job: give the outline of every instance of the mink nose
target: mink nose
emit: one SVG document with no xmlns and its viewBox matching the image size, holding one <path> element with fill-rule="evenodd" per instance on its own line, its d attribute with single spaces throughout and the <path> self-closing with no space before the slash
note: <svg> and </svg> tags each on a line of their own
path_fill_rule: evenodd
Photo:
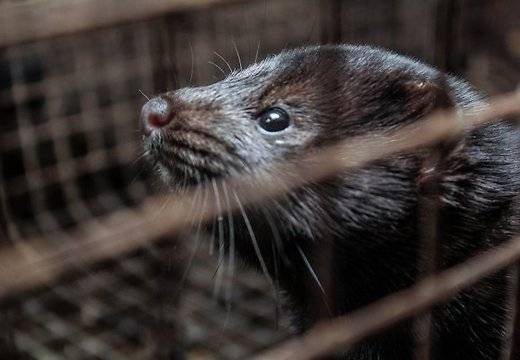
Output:
<svg viewBox="0 0 520 360">
<path fill-rule="evenodd" d="M 167 101 L 161 98 L 153 98 L 146 103 L 143 107 L 141 113 L 141 120 L 143 128 L 145 135 L 150 135 L 153 131 L 161 128 L 167 125 L 171 121 L 172 117 L 170 106 L 168 105 Z"/>
</svg>

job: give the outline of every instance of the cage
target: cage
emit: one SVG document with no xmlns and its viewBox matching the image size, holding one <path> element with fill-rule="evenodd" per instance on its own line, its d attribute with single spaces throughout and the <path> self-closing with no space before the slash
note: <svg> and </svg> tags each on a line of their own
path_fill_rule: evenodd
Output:
<svg viewBox="0 0 520 360">
<path fill-rule="evenodd" d="M 0 0 L 0 223 L 2 246 L 30 259 L 40 254 L 35 239 L 46 249 L 65 251 L 84 235 L 110 233 L 116 239 L 118 223 L 138 219 L 144 203 L 163 190 L 142 156 L 138 114 L 148 96 L 183 86 L 207 84 L 222 78 L 221 69 L 241 67 L 281 50 L 309 44 L 355 42 L 386 47 L 423 60 L 460 75 L 492 94 L 515 90 L 520 79 L 520 50 L 519 5 L 514 1 L 412 0 L 370 1 L 346 0 L 282 0 L 124 1 Z M 240 269 L 233 279 L 223 278 L 224 285 L 233 280 L 233 308 L 229 308 L 214 284 L 219 275 L 218 259 L 203 242 L 198 252 L 199 235 L 180 232 L 174 237 L 139 235 L 150 240 L 143 245 L 94 254 L 83 262 L 61 253 L 60 271 L 30 275 L 30 280 L 16 279 L 2 291 L 2 316 L 0 354 L 7 359 L 139 359 L 157 356 L 157 352 L 193 359 L 235 359 L 252 357 L 292 336 L 289 321 L 280 314 L 266 278 L 249 269 Z M 7 273 L 9 262 L 0 265 Z"/>
</svg>

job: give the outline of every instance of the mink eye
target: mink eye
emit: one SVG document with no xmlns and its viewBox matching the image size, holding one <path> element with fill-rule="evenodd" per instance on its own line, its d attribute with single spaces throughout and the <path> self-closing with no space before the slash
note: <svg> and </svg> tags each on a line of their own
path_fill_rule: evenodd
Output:
<svg viewBox="0 0 520 360">
<path fill-rule="evenodd" d="M 291 122 L 290 118 L 287 112 L 280 108 L 274 107 L 268 109 L 261 113 L 258 119 L 258 126 L 265 131 L 270 133 L 279 132 L 284 130 L 290 126 Z"/>
</svg>

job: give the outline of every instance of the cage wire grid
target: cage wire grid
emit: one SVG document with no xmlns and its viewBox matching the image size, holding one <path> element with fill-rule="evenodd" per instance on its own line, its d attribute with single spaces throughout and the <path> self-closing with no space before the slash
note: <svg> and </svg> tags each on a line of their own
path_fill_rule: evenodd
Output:
<svg viewBox="0 0 520 360">
<path fill-rule="evenodd" d="M 83 34 L 8 47 L 0 51 L 0 106 L 3 116 L 0 126 L 0 157 L 5 218 L 9 241 L 23 247 L 24 238 L 45 234 L 53 242 L 74 241 L 67 234 L 84 221 L 98 219 L 103 227 L 103 216 L 117 209 L 134 206 L 158 189 L 140 158 L 140 137 L 137 116 L 145 100 L 138 90 L 154 89 L 157 54 L 150 39 L 157 34 L 158 23 L 152 21 L 106 29 Z M 266 283 L 256 273 L 243 270 L 233 285 L 234 305 L 231 311 L 213 295 L 215 260 L 203 251 L 198 255 L 184 287 L 180 306 L 166 305 L 165 310 L 157 315 L 157 282 L 165 268 L 172 250 L 150 245 L 125 257 L 87 268 L 77 268 L 70 277 L 11 300 L 18 303 L 13 313 L 14 335 L 19 350 L 28 359 L 120 359 L 153 357 L 155 344 L 149 331 L 159 322 L 168 326 L 168 316 L 183 320 L 183 347 L 190 358 L 240 358 L 283 339 L 289 333 L 276 323 L 274 303 Z"/>
<path fill-rule="evenodd" d="M 271 52 L 275 48 L 332 38 L 342 31 L 370 41 L 377 40 L 386 45 L 385 29 L 390 28 L 395 37 L 406 29 L 399 16 L 386 17 L 396 9 L 396 2 L 389 2 L 380 8 L 369 6 L 340 7 L 342 15 L 349 19 L 345 24 L 329 23 L 330 18 L 322 14 L 314 21 L 316 30 L 297 35 L 308 22 L 305 15 L 314 5 L 296 1 L 277 2 L 279 8 L 265 10 L 264 2 L 256 1 L 249 7 L 224 7 L 211 10 L 212 18 L 207 24 L 196 15 L 185 13 L 173 19 L 141 21 L 94 31 L 5 47 L 0 50 L 0 107 L 3 118 L 0 124 L 0 163 L 3 209 L 9 242 L 23 247 L 24 238 L 45 235 L 53 242 L 72 241 L 67 234 L 86 220 L 95 220 L 102 228 L 103 217 L 115 210 L 139 204 L 156 190 L 138 158 L 139 152 L 138 109 L 145 100 L 138 90 L 146 92 L 165 90 L 165 74 L 177 73 L 177 86 L 189 83 L 180 78 L 190 73 L 193 62 L 189 54 L 196 53 L 194 82 L 212 78 L 215 70 L 197 58 L 207 58 L 212 51 L 205 44 L 214 42 L 224 49 L 223 55 L 237 65 L 233 45 L 245 50 L 250 61 L 255 53 L 255 44 L 245 37 L 229 38 L 223 28 L 234 34 L 245 34 L 244 25 L 235 25 L 245 18 L 256 19 L 255 14 L 263 13 L 272 22 L 259 21 L 246 24 L 252 28 L 264 28 L 267 33 L 261 45 L 264 52 Z M 15 300 L 20 302 L 15 313 L 15 336 L 20 349 L 28 359 L 120 359 L 150 357 L 155 344 L 146 332 L 158 322 L 185 318 L 183 346 L 190 358 L 244 358 L 285 338 L 289 333 L 285 318 L 277 328 L 273 301 L 268 284 L 254 272 L 243 270 L 235 277 L 233 309 L 229 312 L 224 301 L 213 296 L 216 262 L 203 248 L 196 258 L 179 303 L 157 304 L 157 281 L 162 280 L 174 256 L 171 247 L 158 243 L 88 268 L 76 268 L 73 274 L 43 288 L 27 292 Z M 424 41 L 432 36 L 432 30 L 426 25 L 422 31 L 412 34 L 411 44 L 419 49 Z M 375 26 L 368 28 L 358 21 L 368 13 L 377 17 Z M 428 1 L 428 6 L 415 12 L 424 15 L 437 1 Z M 288 31 L 282 45 L 275 41 L 281 31 Z M 284 23 L 287 12 L 300 22 Z M 434 58 L 431 48 L 423 51 L 426 58 Z M 192 32 L 202 27 L 206 30 Z"/>
</svg>

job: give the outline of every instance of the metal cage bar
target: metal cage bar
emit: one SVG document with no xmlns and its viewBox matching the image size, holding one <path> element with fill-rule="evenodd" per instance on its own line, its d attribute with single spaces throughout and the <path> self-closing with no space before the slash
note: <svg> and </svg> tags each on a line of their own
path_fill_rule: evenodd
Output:
<svg viewBox="0 0 520 360">
<path fill-rule="evenodd" d="M 149 356 L 154 347 L 146 342 L 141 323 L 161 324 L 157 337 L 178 338 L 180 331 L 172 313 L 188 319 L 186 351 L 191 354 L 216 355 L 222 358 L 248 357 L 287 338 L 290 332 L 284 321 L 278 331 L 273 331 L 273 306 L 267 283 L 251 272 L 243 271 L 237 279 L 236 312 L 229 315 L 226 307 L 211 300 L 211 280 L 216 264 L 203 254 L 192 257 L 198 272 L 189 276 L 186 286 L 197 307 L 179 299 L 180 307 L 172 312 L 170 304 L 163 304 L 165 311 L 156 313 L 154 304 L 168 296 L 169 290 L 157 295 L 157 283 L 177 287 L 180 268 L 165 276 L 156 277 L 166 262 L 184 263 L 183 253 L 161 246 L 161 238 L 186 226 L 190 222 L 182 216 L 193 197 L 172 198 L 182 205 L 158 215 L 149 208 L 164 208 L 164 199 L 147 199 L 155 193 L 151 180 L 136 171 L 132 161 L 138 156 L 137 109 L 143 101 L 136 89 L 149 93 L 166 90 L 173 85 L 164 74 L 175 76 L 175 86 L 204 83 L 219 73 L 205 64 L 217 51 L 227 58 L 235 57 L 234 45 L 243 50 L 244 63 L 289 46 L 318 42 L 360 40 L 397 49 L 445 65 L 449 54 L 461 52 L 459 41 L 448 42 L 434 15 L 454 2 L 429 0 L 417 5 L 415 1 L 362 2 L 331 0 L 315 3 L 295 0 L 273 1 L 204 0 L 198 1 L 115 1 L 88 0 L 83 2 L 57 1 L 0 2 L 0 108 L 6 119 L 0 123 L 0 211 L 2 232 L 14 246 L 0 249 L 0 263 L 10 271 L 0 273 L 0 297 L 9 298 L 18 292 L 24 300 L 17 309 L 9 301 L 3 308 L 16 320 L 17 339 L 29 356 L 53 356 L 57 358 L 121 358 Z M 456 273 L 436 273 L 435 257 L 423 256 L 421 275 L 425 277 L 416 293 L 407 293 L 413 309 L 372 325 L 372 330 L 425 311 L 416 322 L 423 337 L 418 340 L 417 359 L 429 359 L 431 345 L 429 306 L 453 293 L 455 288 L 427 291 L 426 298 L 416 295 L 440 279 L 458 281 L 459 287 L 476 279 Z M 322 168 L 292 168 L 292 173 L 310 172 L 316 177 L 387 155 L 392 149 L 378 147 L 367 139 L 361 139 L 350 148 L 345 143 L 321 153 Z M 496 100 L 486 118 L 474 118 L 476 123 L 519 110 L 517 97 Z M 435 254 L 437 219 L 433 216 L 422 222 L 424 254 Z M 495 260 L 484 254 L 488 272 L 517 260 L 520 254 L 512 242 L 509 257 L 501 247 Z M 260 185 L 255 196 L 239 178 L 236 184 L 250 201 L 277 193 L 275 189 Z M 430 144 L 459 130 L 441 126 L 435 141 L 426 136 L 404 149 Z M 347 331 L 342 343 L 347 346 L 363 338 L 366 324 L 360 319 L 360 328 Z M 510 359 L 519 358 L 519 317 L 516 312 Z M 0 329 L 1 344 L 11 351 L 12 335 Z M 230 319 L 238 327 L 216 332 L 216 326 Z M 313 341 L 305 338 L 288 343 L 304 350 Z M 423 211 L 436 212 L 436 205 L 423 198 Z M 171 217 L 177 220 L 165 227 L 151 225 L 158 216 L 166 224 Z M 58 252 L 78 255 L 74 260 L 52 255 Z M 336 158 L 345 144 L 351 157 Z M 309 13 L 316 13 L 311 29 L 306 29 Z M 441 14 L 448 21 L 465 21 L 462 13 L 455 19 Z M 443 51 L 426 44 L 440 40 Z M 462 266 L 486 272 L 471 262 Z M 217 210 L 210 207 L 200 216 L 209 216 Z M 249 19 L 245 27 L 237 26 L 243 18 Z M 365 20 L 369 16 L 373 22 L 368 29 Z M 251 41 L 246 34 L 261 34 Z M 223 339 L 221 344 L 207 340 L 213 338 Z M 284 22 L 289 13 L 295 22 Z M 268 179 L 255 179 L 261 184 L 269 183 Z M 106 289 L 122 289 L 114 294 Z M 520 299 L 515 293 L 516 310 Z M 320 332 L 318 327 L 309 336 Z"/>
</svg>

